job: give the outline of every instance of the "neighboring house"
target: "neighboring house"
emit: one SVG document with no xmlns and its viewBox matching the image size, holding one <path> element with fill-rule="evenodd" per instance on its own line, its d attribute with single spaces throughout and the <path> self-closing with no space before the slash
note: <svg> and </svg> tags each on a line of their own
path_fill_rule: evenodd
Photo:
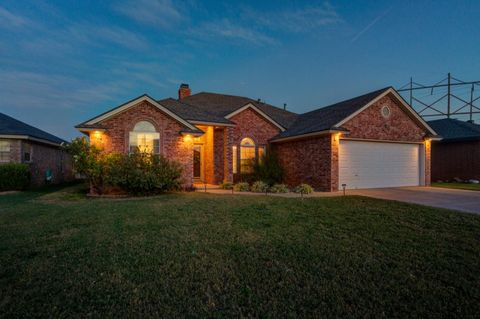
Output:
<svg viewBox="0 0 480 319">
<path fill-rule="evenodd" d="M 49 183 L 58 183 L 70 180 L 72 179 L 72 168 L 70 156 L 63 150 L 62 145 L 65 141 L 53 135 L 34 127 L 1 113 L 0 114 L 0 164 L 11 163 L 24 163 L 29 165 L 31 173 L 31 180 L 32 186 L 40 186 Z"/>
<path fill-rule="evenodd" d="M 430 185 L 430 139 L 437 137 L 434 130 L 390 87 L 304 114 L 296 114 L 257 100 L 236 96 L 203 92 L 191 95 L 189 86 L 183 83 L 179 90 L 179 99 L 155 100 L 147 95 L 143 95 L 76 126 L 78 130 L 88 135 L 92 144 L 101 146 L 108 152 L 127 153 L 136 148 L 160 154 L 183 164 L 186 186 L 198 181 L 214 184 L 234 180 L 238 174 L 251 172 L 255 161 L 265 152 L 275 150 L 284 169 L 286 182 L 292 186 L 302 183 L 308 183 L 321 191 L 336 191 L 345 183 L 347 188 L 361 188 L 422 185 Z"/>
<path fill-rule="evenodd" d="M 466 122 L 454 119 L 447 118 L 428 122 L 431 127 L 443 137 L 443 140 L 432 144 L 432 181 L 450 181 L 456 178 L 465 180 L 472 179 L 480 179 L 480 126 L 471 122 Z"/>
</svg>

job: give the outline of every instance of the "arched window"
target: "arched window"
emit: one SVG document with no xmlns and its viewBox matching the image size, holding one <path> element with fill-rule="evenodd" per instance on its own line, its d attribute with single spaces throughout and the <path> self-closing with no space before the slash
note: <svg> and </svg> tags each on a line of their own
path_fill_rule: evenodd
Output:
<svg viewBox="0 0 480 319">
<path fill-rule="evenodd" d="M 139 121 L 135 126 L 133 130 L 129 134 L 129 150 L 131 154 L 136 151 L 149 153 L 156 154 L 160 154 L 160 134 L 156 130 L 152 123 L 145 121 Z"/>
<path fill-rule="evenodd" d="M 241 140 L 240 147 L 240 172 L 243 173 L 251 173 L 253 172 L 253 168 L 255 161 L 255 145 L 254 141 L 250 138 L 245 138 Z"/>
</svg>

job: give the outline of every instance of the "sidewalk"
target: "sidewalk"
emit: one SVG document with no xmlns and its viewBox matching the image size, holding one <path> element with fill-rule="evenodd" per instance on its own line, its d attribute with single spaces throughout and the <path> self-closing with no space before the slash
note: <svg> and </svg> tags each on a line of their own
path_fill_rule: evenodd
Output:
<svg viewBox="0 0 480 319">
<path fill-rule="evenodd" d="M 211 187 L 207 186 L 206 190 L 203 185 L 203 184 L 197 186 L 196 192 L 213 194 L 220 195 L 239 195 L 262 196 L 271 196 L 275 197 L 296 198 L 301 198 L 301 195 L 296 193 L 291 192 L 287 193 L 270 193 L 264 194 L 266 193 L 244 192 L 233 192 L 230 190 L 221 189 L 215 185 L 211 185 L 217 187 Z M 304 195 L 304 198 L 317 197 L 334 197 L 343 195 L 343 192 L 313 192 L 312 194 Z"/>
</svg>

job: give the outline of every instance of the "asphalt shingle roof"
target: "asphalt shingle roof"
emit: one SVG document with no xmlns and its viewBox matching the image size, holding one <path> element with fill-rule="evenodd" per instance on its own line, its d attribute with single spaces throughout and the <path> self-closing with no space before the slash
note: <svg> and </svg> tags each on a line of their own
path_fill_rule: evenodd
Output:
<svg viewBox="0 0 480 319">
<path fill-rule="evenodd" d="M 180 101 L 183 103 L 195 106 L 204 111 L 219 117 L 223 117 L 250 103 L 259 109 L 283 127 L 288 128 L 296 119 L 298 115 L 296 113 L 290 112 L 266 103 L 261 102 L 245 97 L 205 92 L 202 92 L 186 97 Z"/>
<path fill-rule="evenodd" d="M 215 123 L 234 124 L 229 120 L 224 117 L 248 104 L 252 104 L 259 109 L 276 122 L 286 129 L 274 138 L 275 139 L 295 136 L 327 130 L 343 130 L 335 125 L 360 109 L 371 101 L 391 88 L 387 87 L 363 95 L 308 112 L 302 114 L 298 114 L 276 107 L 272 105 L 245 97 L 231 95 L 203 92 L 191 95 L 180 100 L 170 98 L 159 100 L 157 102 L 180 117 L 188 121 L 209 122 Z M 87 121 L 76 127 L 87 127 Z M 113 110 L 109 110 L 105 114 Z"/>
<path fill-rule="evenodd" d="M 443 141 L 450 141 L 471 140 L 480 139 L 480 125 L 459 120 L 455 119 L 450 119 L 442 119 L 430 121 L 428 122 L 429 126 L 433 128 L 443 139 Z"/>
<path fill-rule="evenodd" d="M 60 144 L 62 143 L 66 143 L 66 141 L 51 134 L 27 124 L 0 112 L 0 135 L 28 136 L 34 138 L 40 139 L 54 143 Z"/>
<path fill-rule="evenodd" d="M 157 102 L 179 116 L 189 121 L 200 121 L 220 123 L 229 124 L 233 124 L 232 122 L 222 116 L 207 111 L 197 106 L 193 105 L 171 98 L 166 98 L 168 99 L 158 100 Z"/>
<path fill-rule="evenodd" d="M 305 113 L 299 115 L 294 123 L 285 131 L 276 136 L 275 138 L 282 138 L 305 134 L 332 129 L 341 129 L 334 126 L 341 121 L 367 104 L 381 94 L 391 88 L 387 87 L 363 95 L 324 107 Z"/>
</svg>

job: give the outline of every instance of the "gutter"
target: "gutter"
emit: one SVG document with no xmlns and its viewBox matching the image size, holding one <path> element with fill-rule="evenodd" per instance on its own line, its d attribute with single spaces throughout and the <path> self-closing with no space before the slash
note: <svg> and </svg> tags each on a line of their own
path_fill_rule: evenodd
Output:
<svg viewBox="0 0 480 319">
<path fill-rule="evenodd" d="M 319 136 L 323 136 L 338 133 L 348 134 L 348 131 L 342 128 L 333 128 L 332 126 L 332 128 L 325 130 L 318 131 L 314 132 L 291 136 L 285 137 L 275 138 L 269 141 L 272 143 L 282 142 L 295 140 L 312 137 Z"/>
</svg>

